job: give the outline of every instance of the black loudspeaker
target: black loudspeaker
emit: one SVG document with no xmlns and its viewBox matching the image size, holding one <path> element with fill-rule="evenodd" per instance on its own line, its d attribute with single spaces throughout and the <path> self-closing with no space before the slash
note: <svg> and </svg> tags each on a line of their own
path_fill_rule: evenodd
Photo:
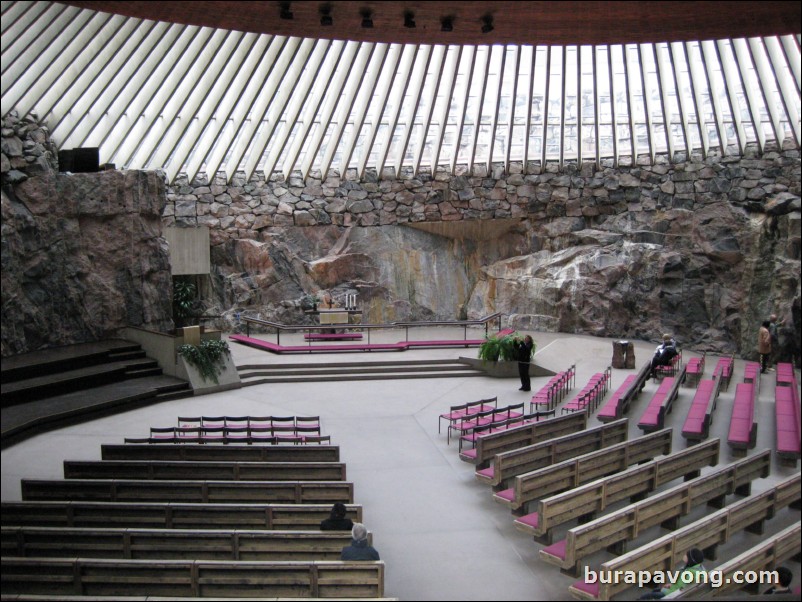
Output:
<svg viewBox="0 0 802 602">
<path fill-rule="evenodd" d="M 91 147 L 87 148 L 77 148 L 72 151 L 74 156 L 73 161 L 74 168 L 72 171 L 76 173 L 95 172 L 99 172 L 99 148 L 95 147 Z"/>
<path fill-rule="evenodd" d="M 58 153 L 59 172 L 74 172 L 74 150 L 60 150 Z"/>
</svg>

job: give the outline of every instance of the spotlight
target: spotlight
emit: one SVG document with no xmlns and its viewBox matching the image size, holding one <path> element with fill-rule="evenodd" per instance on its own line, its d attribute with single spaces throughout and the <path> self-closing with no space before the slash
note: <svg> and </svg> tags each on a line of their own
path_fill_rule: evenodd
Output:
<svg viewBox="0 0 802 602">
<path fill-rule="evenodd" d="M 446 16 L 441 18 L 441 31 L 445 32 L 449 32 L 453 31 L 453 26 L 454 16 Z"/>
<path fill-rule="evenodd" d="M 280 2 L 280 18 L 283 20 L 292 20 L 294 16 L 292 12 L 291 13 L 290 8 L 291 2 Z"/>
<path fill-rule="evenodd" d="M 415 28 L 416 24 L 414 18 L 414 13 L 411 11 L 404 11 L 404 27 L 409 28 Z"/>
<path fill-rule="evenodd" d="M 360 11 L 360 15 L 362 16 L 362 20 L 361 25 L 364 28 L 373 28 L 372 11 L 368 8 L 362 8 Z"/>
<path fill-rule="evenodd" d="M 481 29 L 482 33 L 488 33 L 494 30 L 493 16 L 489 14 L 482 17 L 482 22 L 483 24 Z"/>
<path fill-rule="evenodd" d="M 320 6 L 319 11 L 321 15 L 320 20 L 321 26 L 333 26 L 333 19 L 331 15 L 331 7 L 328 3 Z"/>
</svg>

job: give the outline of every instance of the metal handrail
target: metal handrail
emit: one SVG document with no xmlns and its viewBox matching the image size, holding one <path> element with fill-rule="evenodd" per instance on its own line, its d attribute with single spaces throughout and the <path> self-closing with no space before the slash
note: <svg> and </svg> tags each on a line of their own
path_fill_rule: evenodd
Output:
<svg viewBox="0 0 802 602">
<path fill-rule="evenodd" d="M 246 324 L 246 336 L 250 336 L 250 324 L 252 323 L 276 329 L 277 339 L 277 344 L 280 344 L 280 335 L 282 331 L 306 331 L 310 332 L 331 329 L 335 327 L 347 328 L 355 330 L 365 330 L 368 334 L 368 344 L 370 344 L 370 331 L 378 329 L 395 329 L 404 328 L 407 342 L 409 339 L 409 328 L 437 326 L 464 326 L 464 340 L 467 340 L 467 326 L 480 325 L 485 325 L 485 338 L 489 332 L 489 322 L 498 319 L 498 327 L 500 331 L 502 314 L 497 312 L 488 316 L 474 320 L 435 321 L 417 322 L 395 322 L 379 324 L 310 325 L 286 325 L 271 321 L 243 316 L 241 318 Z M 312 344 L 311 338 L 308 344 Z"/>
</svg>

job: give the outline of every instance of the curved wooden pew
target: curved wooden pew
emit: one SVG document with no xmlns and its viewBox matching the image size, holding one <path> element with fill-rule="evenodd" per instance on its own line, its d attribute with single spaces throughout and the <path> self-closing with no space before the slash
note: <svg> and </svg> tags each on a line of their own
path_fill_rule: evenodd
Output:
<svg viewBox="0 0 802 602">
<path fill-rule="evenodd" d="M 321 521 L 330 516 L 331 504 L 270 504 L 258 503 L 236 504 L 156 502 L 35 501 L 1 503 L 3 525 L 18 525 L 64 527 L 113 527 L 191 529 L 211 528 L 216 529 L 317 530 Z M 346 504 L 347 517 L 356 522 L 364 522 L 362 505 Z"/>
<path fill-rule="evenodd" d="M 688 514 L 691 509 L 704 503 L 718 507 L 722 507 L 725 496 L 733 492 L 745 493 L 755 478 L 769 476 L 771 459 L 768 450 L 761 453 L 734 463 L 630 505 L 612 513 L 568 530 L 566 538 L 540 550 L 540 556 L 544 561 L 559 566 L 562 571 L 574 576 L 578 575 L 582 559 L 609 546 L 616 546 L 622 553 L 627 541 L 634 539 L 644 531 L 658 524 L 673 530 L 678 526 L 679 518 Z"/>
<path fill-rule="evenodd" d="M 247 445 L 231 444 L 227 445 L 169 444 L 102 444 L 101 449 L 101 460 L 158 460 L 205 461 L 302 462 L 340 462 L 339 446 L 324 445 L 316 446 Z"/>
<path fill-rule="evenodd" d="M 263 481 L 157 481 L 108 479 L 88 480 L 42 480 L 22 479 L 22 500 L 128 501 L 133 502 L 173 501 L 199 503 L 245 503 L 249 502 L 274 503 L 353 503 L 353 484 L 348 482 L 314 481 L 287 481 L 283 482 Z"/>
<path fill-rule="evenodd" d="M 533 502 L 533 512 L 514 520 L 517 529 L 535 537 L 536 541 L 550 545 L 552 541 L 552 529 L 574 519 L 592 519 L 610 505 L 621 500 L 628 499 L 634 502 L 666 483 L 684 476 L 686 481 L 700 475 L 701 467 L 717 465 L 719 458 L 719 438 L 701 444 L 631 468 L 619 473 L 574 488 L 559 494 Z"/>
<path fill-rule="evenodd" d="M 727 542 L 733 535 L 745 530 L 762 535 L 764 522 L 770 519 L 781 509 L 800 499 L 800 475 L 796 474 L 760 494 L 736 501 L 716 512 L 601 565 L 603 571 L 629 570 L 634 571 L 665 571 L 681 565 L 683 556 L 692 547 L 703 549 L 708 557 L 714 559 L 717 546 Z M 609 600 L 613 596 L 633 586 L 622 581 L 615 583 L 588 583 L 583 579 L 571 585 L 568 590 L 576 598 L 594 600 Z M 798 535 L 795 545 L 799 545 Z M 682 597 L 690 597 L 685 592 Z"/>
<path fill-rule="evenodd" d="M 527 446 L 495 455 L 490 467 L 476 471 L 475 476 L 478 481 L 496 488 L 502 487 L 511 478 L 558 462 L 604 448 L 628 440 L 628 419 L 622 419 L 617 421 Z"/>
<path fill-rule="evenodd" d="M 272 462 L 208 462 L 174 461 L 103 460 L 105 461 L 64 461 L 64 475 L 66 479 L 109 479 L 184 480 L 203 479 L 207 480 L 282 481 L 311 481 L 316 480 L 333 481 L 346 480 L 346 467 L 345 463 L 293 462 L 280 463 Z"/>
<path fill-rule="evenodd" d="M 343 548 L 351 543 L 351 531 L 296 531 L 185 529 L 79 528 L 15 526 L 3 526 L 0 530 L 0 541 L 2 556 L 59 558 L 68 557 L 123 559 L 185 559 L 189 557 L 201 560 L 284 561 L 339 560 Z M 372 543 L 372 533 L 368 537 Z"/>
<path fill-rule="evenodd" d="M 149 596 L 219 598 L 339 598 L 384 597 L 384 562 L 308 561 L 304 562 L 171 560 L 136 560 L 25 558 L 3 557 L 0 562 L 3 595 L 94 596 Z"/>
<path fill-rule="evenodd" d="M 460 459 L 484 469 L 496 454 L 583 430 L 587 425 L 587 415 L 584 411 L 556 417 L 495 433 L 491 433 L 476 440 L 474 448 L 461 451 L 459 455 Z"/>
<path fill-rule="evenodd" d="M 634 464 L 650 460 L 657 456 L 671 453 L 672 429 L 664 430 L 610 446 L 604 449 L 561 462 L 515 477 L 512 488 L 496 492 L 493 497 L 495 501 L 509 507 L 514 514 L 524 514 L 528 503 L 622 470 Z"/>
</svg>

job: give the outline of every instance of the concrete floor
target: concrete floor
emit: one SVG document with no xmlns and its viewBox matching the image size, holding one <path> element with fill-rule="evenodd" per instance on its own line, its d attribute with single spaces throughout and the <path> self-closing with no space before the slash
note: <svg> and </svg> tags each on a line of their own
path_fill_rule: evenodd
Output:
<svg viewBox="0 0 802 602">
<path fill-rule="evenodd" d="M 321 415 L 324 431 L 340 449 L 355 490 L 355 501 L 363 505 L 366 525 L 374 534 L 374 544 L 387 564 L 386 596 L 409 600 L 570 600 L 567 588 L 574 580 L 538 559 L 539 545 L 513 528 L 510 512 L 493 501 L 489 489 L 474 480 L 474 467 L 459 460 L 455 441 L 447 446 L 445 432 L 438 434 L 438 416 L 452 405 L 498 395 L 500 406 L 529 400 L 532 395 L 518 391 L 518 379 L 456 378 L 261 385 L 159 404 L 58 430 L 27 440 L 2 452 L 2 500 L 19 500 L 21 478 L 62 478 L 62 461 L 100 459 L 100 443 L 121 443 L 124 437 L 146 436 L 150 426 L 173 426 L 178 415 Z M 533 332 L 538 347 L 535 362 L 556 372 L 577 365 L 577 391 L 593 373 L 608 367 L 612 356 L 612 339 Z M 354 362 L 405 359 L 476 357 L 477 349 L 440 349 L 391 353 L 279 356 L 231 343 L 235 363 Z M 759 423 L 757 451 L 774 446 L 773 378 L 763 378 L 757 410 Z M 694 390 L 683 388 L 666 425 L 674 427 L 674 451 L 686 447 L 680 433 Z M 721 395 L 713 426 L 713 436 L 725 440 L 735 386 Z M 760 542 L 762 537 L 742 533 L 719 549 L 719 563 Z M 641 435 L 636 423 L 656 387 L 651 381 L 631 410 L 630 439 Z M 771 477 L 754 482 L 753 494 L 800 470 L 780 466 L 774 458 Z M 785 509 L 765 526 L 768 535 L 800 520 L 800 511 Z M 635 342 L 638 367 L 650 358 L 656 342 Z M 462 337 L 462 332 L 433 329 L 414 338 Z M 613 370 L 613 391 L 634 370 Z M 712 512 L 703 506 L 681 521 L 683 525 Z M 612 556 L 601 551 L 588 562 L 593 569 Z M 743 379 L 743 361 L 737 361 L 733 382 Z M 728 447 L 723 443 L 720 465 L 731 461 Z M 632 588 L 618 599 L 634 599 L 642 593 Z M 800 577 L 799 563 L 789 562 L 797 585 Z M 533 391 L 544 385 L 547 377 L 532 379 Z M 651 529 L 641 544 L 663 533 L 658 529 Z M 706 376 L 711 374 L 717 357 L 708 357 Z M 384 333 L 388 340 L 400 340 L 396 333 Z M 469 332 L 469 337 L 481 338 L 483 331 Z M 685 361 L 694 354 L 684 351 Z M 591 417 L 591 426 L 601 424 Z"/>
</svg>

